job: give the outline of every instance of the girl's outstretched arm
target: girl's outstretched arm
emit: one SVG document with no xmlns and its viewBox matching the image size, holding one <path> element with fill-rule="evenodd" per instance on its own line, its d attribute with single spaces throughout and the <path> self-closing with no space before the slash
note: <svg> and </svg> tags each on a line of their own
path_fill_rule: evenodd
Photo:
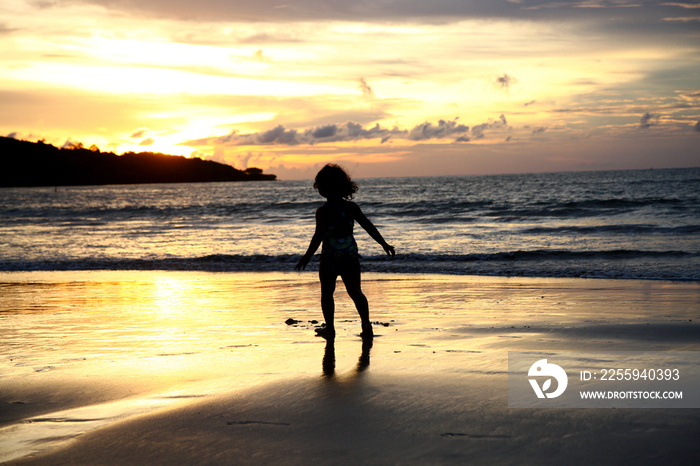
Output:
<svg viewBox="0 0 700 466">
<path fill-rule="evenodd" d="M 360 208 L 354 203 L 349 203 L 352 207 L 354 219 L 363 227 L 372 238 L 380 244 L 388 255 L 393 258 L 395 255 L 395 251 L 394 247 L 388 244 L 383 238 L 376 227 L 373 224 L 362 212 Z"/>
<path fill-rule="evenodd" d="M 304 270 L 306 266 L 309 262 L 318 248 L 321 244 L 323 240 L 325 228 L 322 221 L 321 217 L 319 213 L 320 208 L 316 213 L 316 228 L 314 234 L 312 238 L 309 246 L 305 254 L 301 258 L 297 264 L 294 269 L 297 270 Z"/>
</svg>

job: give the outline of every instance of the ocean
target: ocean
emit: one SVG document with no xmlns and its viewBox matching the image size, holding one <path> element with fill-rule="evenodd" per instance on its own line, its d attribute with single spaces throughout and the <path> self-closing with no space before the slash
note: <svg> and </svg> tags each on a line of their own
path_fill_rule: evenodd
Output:
<svg viewBox="0 0 700 466">
<path fill-rule="evenodd" d="M 380 247 L 356 224 L 355 231 L 364 271 L 384 273 L 433 273 L 471 275 L 687 280 L 700 281 L 700 168 L 680 169 L 434 177 L 356 179 L 360 189 L 354 199 L 398 253 L 394 260 L 388 260 Z M 0 271 L 128 270 L 290 271 L 305 251 L 314 229 L 314 212 L 324 201 L 312 187 L 312 180 L 256 182 L 128 185 L 0 189 Z M 317 269 L 317 257 L 307 269 Z"/>
</svg>

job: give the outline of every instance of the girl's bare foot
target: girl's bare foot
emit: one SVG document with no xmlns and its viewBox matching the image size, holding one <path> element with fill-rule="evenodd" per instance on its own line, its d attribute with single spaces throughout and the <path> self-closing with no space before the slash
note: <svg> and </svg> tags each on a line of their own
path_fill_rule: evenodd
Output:
<svg viewBox="0 0 700 466">
<path fill-rule="evenodd" d="M 317 336 L 321 336 L 325 338 L 330 338 L 335 337 L 335 331 L 333 327 L 320 327 L 315 329 Z"/>
</svg>

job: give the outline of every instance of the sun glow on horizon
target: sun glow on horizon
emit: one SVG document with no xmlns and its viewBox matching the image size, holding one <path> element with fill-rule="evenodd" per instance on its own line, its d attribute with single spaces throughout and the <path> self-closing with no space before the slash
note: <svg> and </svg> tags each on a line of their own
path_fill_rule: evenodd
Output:
<svg viewBox="0 0 700 466">
<path fill-rule="evenodd" d="M 680 8 L 667 3 L 665 16 L 650 7 L 648 15 L 662 15 L 637 30 L 624 21 L 625 12 L 615 11 L 623 19 L 610 19 L 600 7 L 601 22 L 561 13 L 568 7 L 554 3 L 546 14 L 563 14 L 558 22 L 531 10 L 521 18 L 505 11 L 521 8 L 516 4 L 488 6 L 494 11 L 487 21 L 478 15 L 453 20 L 416 17 L 383 21 L 374 18 L 319 20 L 312 15 L 299 21 L 281 21 L 278 12 L 253 24 L 242 20 L 180 21 L 153 5 L 136 12 L 82 4 L 37 7 L 22 0 L 9 0 L 0 30 L 0 94 L 5 112 L 0 115 L 0 133 L 60 144 L 69 139 L 118 153 L 148 151 L 239 161 L 254 159 L 269 166 L 315 166 L 321 158 L 395 167 L 421 158 L 443 173 L 490 165 L 494 146 L 506 165 L 526 156 L 547 165 L 542 155 L 572 140 L 585 141 L 608 155 L 590 155 L 601 168 L 613 157 L 620 167 L 637 165 L 639 158 L 620 154 L 618 141 L 649 137 L 659 142 L 639 147 L 662 147 L 662 140 L 677 148 L 673 154 L 687 154 L 700 132 L 700 100 L 696 96 L 700 46 L 686 25 L 662 20 Z M 650 24 L 666 28 L 664 37 L 648 34 Z M 691 155 L 679 155 L 674 164 L 687 164 Z M 647 148 L 646 159 L 660 156 Z M 572 156 L 570 169 L 580 160 Z"/>
</svg>

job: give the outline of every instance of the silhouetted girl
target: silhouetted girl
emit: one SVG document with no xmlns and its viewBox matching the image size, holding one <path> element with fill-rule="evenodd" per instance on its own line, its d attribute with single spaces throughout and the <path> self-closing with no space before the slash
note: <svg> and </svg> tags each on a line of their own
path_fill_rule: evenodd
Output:
<svg viewBox="0 0 700 466">
<path fill-rule="evenodd" d="M 353 234 L 354 221 L 358 222 L 383 248 L 389 256 L 394 257 L 395 253 L 394 247 L 387 244 L 377 229 L 366 217 L 355 203 L 349 200 L 358 189 L 357 185 L 339 165 L 327 164 L 316 176 L 314 186 L 322 197 L 327 198 L 327 202 L 316 210 L 316 228 L 307 251 L 296 266 L 295 270 L 304 269 L 320 245 L 323 244 L 319 268 L 319 276 L 321 284 L 321 304 L 326 326 L 315 331 L 320 335 L 331 337 L 335 336 L 334 319 L 334 300 L 333 295 L 336 285 L 336 278 L 340 275 L 351 298 L 354 302 L 362 322 L 362 338 L 374 337 L 369 316 L 368 302 L 361 290 L 361 277 L 358 250 Z"/>
</svg>

